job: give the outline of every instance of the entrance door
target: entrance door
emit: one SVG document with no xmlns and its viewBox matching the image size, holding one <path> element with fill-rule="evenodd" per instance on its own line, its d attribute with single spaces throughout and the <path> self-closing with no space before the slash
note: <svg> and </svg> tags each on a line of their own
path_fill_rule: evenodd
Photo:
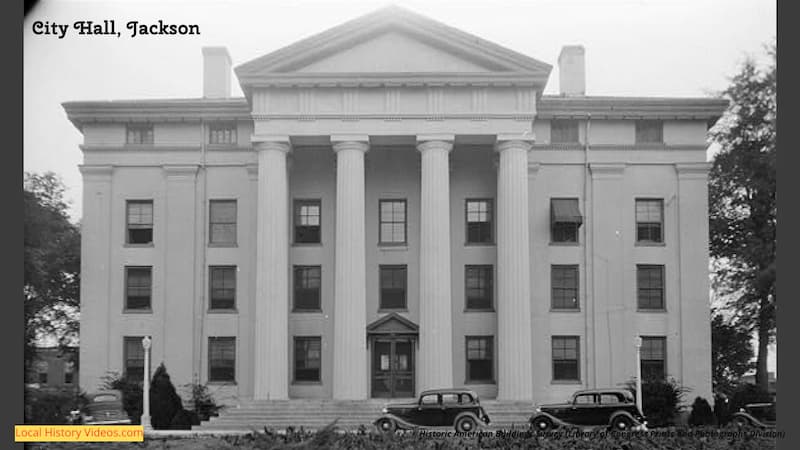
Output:
<svg viewBox="0 0 800 450">
<path fill-rule="evenodd" d="M 411 340 L 402 339 L 376 339 L 373 344 L 372 371 L 372 397 L 414 397 L 414 365 L 413 344 Z"/>
</svg>

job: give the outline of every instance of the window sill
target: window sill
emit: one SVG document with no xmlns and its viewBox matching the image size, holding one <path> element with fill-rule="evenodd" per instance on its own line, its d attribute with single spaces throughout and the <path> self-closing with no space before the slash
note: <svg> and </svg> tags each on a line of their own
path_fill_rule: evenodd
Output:
<svg viewBox="0 0 800 450">
<path fill-rule="evenodd" d="M 656 242 L 642 241 L 638 241 L 635 243 L 635 247 L 664 247 L 667 245 L 663 242 Z"/>
<path fill-rule="evenodd" d="M 323 383 L 320 381 L 298 381 L 294 380 L 296 381 L 292 381 L 292 385 L 303 386 L 322 386 Z"/>
<path fill-rule="evenodd" d="M 582 384 L 581 380 L 551 380 L 551 385 L 580 385 Z"/>
<path fill-rule="evenodd" d="M 294 242 L 293 244 L 292 242 L 292 247 L 305 248 L 323 247 L 323 244 L 320 242 Z"/>
<path fill-rule="evenodd" d="M 316 313 L 317 314 L 321 314 L 323 313 L 322 309 L 292 309 L 291 312 L 293 314 L 312 314 Z"/>
<path fill-rule="evenodd" d="M 211 248 L 236 248 L 238 247 L 237 243 L 208 243 L 208 247 Z"/>
<path fill-rule="evenodd" d="M 408 251 L 408 247 L 406 243 L 400 244 L 379 243 L 378 246 L 379 250 L 384 251 Z"/>
<path fill-rule="evenodd" d="M 465 308 L 462 312 L 469 313 L 494 313 L 497 311 L 493 308 Z"/>
<path fill-rule="evenodd" d="M 208 315 L 209 314 L 229 314 L 231 315 L 238 314 L 238 310 L 235 308 L 232 309 L 211 309 L 207 310 Z"/>
<path fill-rule="evenodd" d="M 495 380 L 465 380 L 464 384 L 467 385 L 495 385 L 497 384 Z"/>
<path fill-rule="evenodd" d="M 151 314 L 153 313 L 153 309 L 124 309 L 122 314 Z"/>
<path fill-rule="evenodd" d="M 235 380 L 231 381 L 210 381 L 210 379 L 207 383 L 208 385 L 221 386 L 237 386 L 238 384 Z"/>
<path fill-rule="evenodd" d="M 153 248 L 154 246 L 153 242 L 149 242 L 151 243 L 144 243 L 140 244 L 134 243 L 125 243 L 123 247 L 126 248 Z"/>
<path fill-rule="evenodd" d="M 665 309 L 661 309 L 651 308 L 653 309 L 645 308 L 637 308 L 636 312 L 639 313 L 653 313 L 664 314 L 669 312 Z"/>
<path fill-rule="evenodd" d="M 495 247 L 496 243 L 492 241 L 493 242 L 465 242 L 464 245 L 466 247 Z"/>
<path fill-rule="evenodd" d="M 581 312 L 580 308 L 551 308 L 550 311 L 552 313 L 579 313 Z"/>
<path fill-rule="evenodd" d="M 551 241 L 548 246 L 563 247 L 578 247 L 582 244 L 579 242 L 557 242 Z"/>
</svg>

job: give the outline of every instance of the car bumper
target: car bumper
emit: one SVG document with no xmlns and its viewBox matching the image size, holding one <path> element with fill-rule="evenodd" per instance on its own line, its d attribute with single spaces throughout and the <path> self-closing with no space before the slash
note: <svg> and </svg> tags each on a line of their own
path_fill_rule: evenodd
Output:
<svg viewBox="0 0 800 450">
<path fill-rule="evenodd" d="M 131 424 L 131 419 L 111 419 L 109 420 L 90 421 L 86 421 L 82 424 L 87 425 L 127 425 Z"/>
</svg>

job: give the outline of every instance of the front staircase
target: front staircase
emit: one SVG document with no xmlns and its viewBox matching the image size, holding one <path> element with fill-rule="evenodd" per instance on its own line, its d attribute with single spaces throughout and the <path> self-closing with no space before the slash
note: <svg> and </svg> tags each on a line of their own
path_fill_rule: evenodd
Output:
<svg viewBox="0 0 800 450">
<path fill-rule="evenodd" d="M 389 399 L 354 401 L 319 399 L 304 399 L 302 400 L 270 401 L 246 401 L 237 406 L 231 406 L 221 410 L 219 417 L 214 417 L 198 426 L 194 426 L 192 430 L 225 432 L 229 431 L 263 431 L 265 427 L 276 431 L 292 427 L 296 429 L 317 430 L 338 419 L 337 425 L 340 429 L 355 430 L 364 425 L 369 429 L 374 421 L 381 415 L 381 410 Z M 527 428 L 527 422 L 533 411 L 532 402 L 504 402 L 484 399 L 481 403 L 491 419 L 490 429 Z M 392 403 L 413 402 L 417 399 L 391 399 Z"/>
</svg>

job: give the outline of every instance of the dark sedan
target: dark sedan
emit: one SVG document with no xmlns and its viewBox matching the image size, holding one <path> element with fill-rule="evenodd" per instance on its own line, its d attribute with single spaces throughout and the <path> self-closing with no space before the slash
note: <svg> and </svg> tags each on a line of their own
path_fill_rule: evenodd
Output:
<svg viewBox="0 0 800 450">
<path fill-rule="evenodd" d="M 615 430 L 645 429 L 646 423 L 645 418 L 637 406 L 632 394 L 628 390 L 616 389 L 593 389 L 577 391 L 567 403 L 540 405 L 530 419 L 531 428 L 541 431 L 559 427 L 572 426 L 586 427 L 591 426 L 608 426 Z"/>
<path fill-rule="evenodd" d="M 423 427 L 446 427 L 454 426 L 457 432 L 470 432 L 475 430 L 481 422 L 488 424 L 490 419 L 480 404 L 477 394 L 473 391 L 462 389 L 436 389 L 422 392 L 416 402 L 408 403 L 388 404 L 382 411 L 382 416 L 374 422 L 378 429 L 384 432 L 392 432 L 397 429 L 411 429 Z"/>
</svg>

